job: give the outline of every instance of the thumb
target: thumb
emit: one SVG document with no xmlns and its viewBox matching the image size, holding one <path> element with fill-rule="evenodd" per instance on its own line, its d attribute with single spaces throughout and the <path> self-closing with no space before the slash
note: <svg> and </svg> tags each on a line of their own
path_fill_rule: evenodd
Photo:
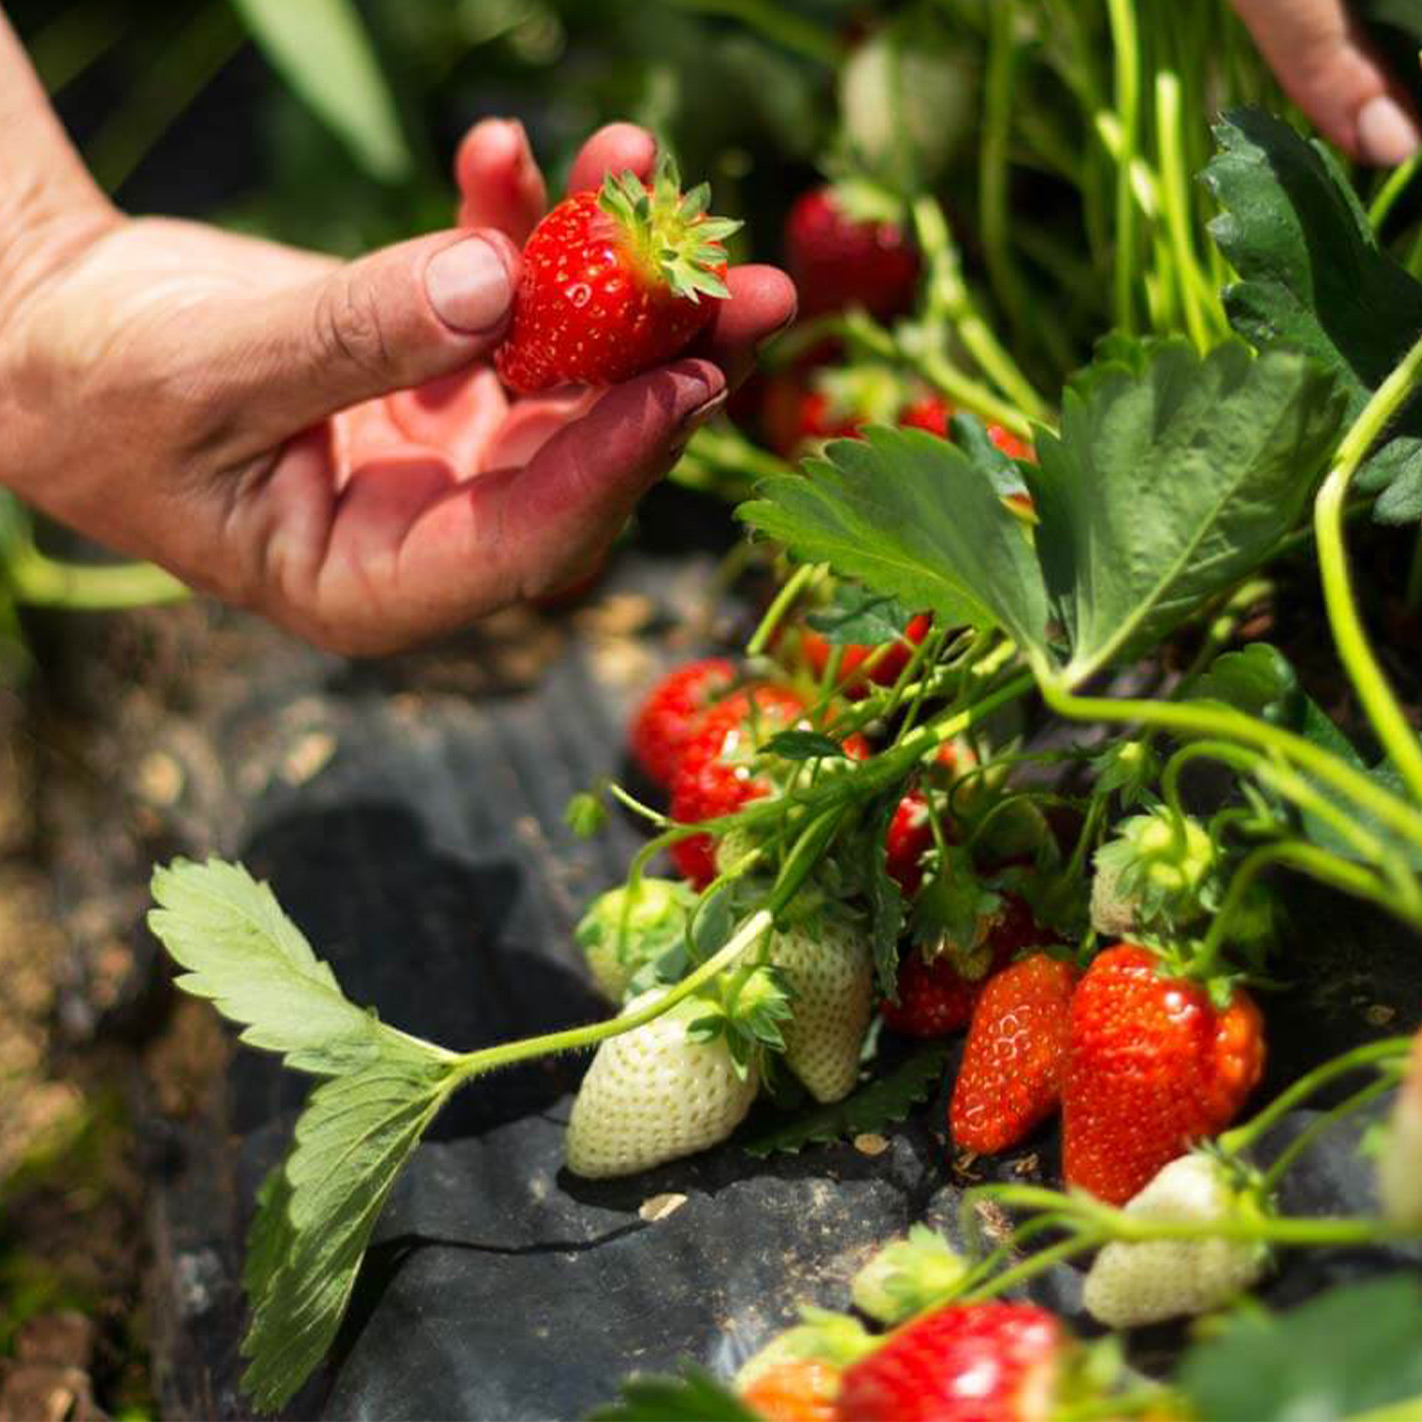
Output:
<svg viewBox="0 0 1422 1422">
<path fill-rule="evenodd" d="M 491 353 L 502 339 L 510 317 L 520 269 L 519 253 L 501 233 L 484 229 L 476 232 L 447 232 L 401 243 L 243 305 L 238 328 L 222 333 L 230 355 L 225 365 L 240 388 L 232 393 L 241 401 L 247 426 L 265 443 L 277 442 L 348 407 L 453 372 Z"/>
</svg>

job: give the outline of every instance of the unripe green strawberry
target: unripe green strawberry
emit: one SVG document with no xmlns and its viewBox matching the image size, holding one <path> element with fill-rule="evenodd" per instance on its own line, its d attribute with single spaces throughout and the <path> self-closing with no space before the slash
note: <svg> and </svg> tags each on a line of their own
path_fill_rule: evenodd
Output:
<svg viewBox="0 0 1422 1422">
<path fill-rule="evenodd" d="M 1090 1315 L 1110 1328 L 1127 1328 L 1211 1311 L 1258 1282 L 1268 1267 L 1268 1251 L 1264 1245 L 1235 1239 L 1207 1239 L 1110 1242 L 1098 1255 L 1085 1281 L 1083 1303 Z M 1224 1163 L 1205 1153 L 1193 1153 L 1169 1162 L 1124 1208 L 1126 1214 L 1142 1220 L 1205 1222 L 1256 1216 L 1260 1208 L 1249 1193 L 1237 1190 Z"/>
<path fill-rule="evenodd" d="M 1114 839 L 1096 852 L 1090 916 L 1097 932 L 1107 938 L 1127 937 L 1138 932 L 1168 926 L 1178 927 L 1196 921 L 1213 904 L 1212 895 L 1219 858 L 1209 834 L 1197 821 L 1186 816 L 1178 821 L 1164 808 L 1123 820 Z"/>
<path fill-rule="evenodd" d="M 905 1239 L 895 1240 L 879 1251 L 856 1275 L 852 1283 L 852 1300 L 858 1309 L 881 1324 L 893 1325 L 949 1299 L 967 1272 L 967 1263 L 940 1234 L 925 1225 L 915 1224 Z"/>
<path fill-rule="evenodd" d="M 669 955 L 682 953 L 686 923 L 696 901 L 694 893 L 683 882 L 644 877 L 634 886 L 622 885 L 603 893 L 593 902 L 578 925 L 576 935 L 597 986 L 610 1001 L 620 1003 L 634 978 L 642 969 Z"/>
<path fill-rule="evenodd" d="M 575 1100 L 566 1135 L 566 1163 L 574 1173 L 591 1178 L 631 1175 L 711 1147 L 728 1137 L 748 1112 L 757 1092 L 756 1071 L 738 1072 L 726 1040 L 696 1041 L 689 1032 L 690 1023 L 704 1016 L 706 1005 L 694 996 L 640 1027 L 601 1043 Z M 630 1002 L 623 1015 L 640 1010 L 662 996 L 666 989 L 653 989 Z"/>
<path fill-rule="evenodd" d="M 1396 1223 L 1409 1226 L 1422 1225 L 1422 1033 L 1418 1034 L 1412 1051 L 1409 1068 L 1398 1094 L 1387 1133 L 1383 1138 L 1378 1164 L 1378 1187 L 1385 1214 Z"/>
<path fill-rule="evenodd" d="M 829 1103 L 846 1097 L 858 1080 L 860 1055 L 873 1008 L 873 961 L 863 929 L 837 913 L 819 912 L 773 937 L 769 961 L 782 972 L 791 992 L 793 1016 L 783 1027 L 786 1063 L 818 1101 Z"/>
<path fill-rule="evenodd" d="M 813 1359 L 823 1361 L 838 1369 L 853 1363 L 874 1349 L 879 1340 L 868 1334 L 860 1322 L 848 1315 L 803 1305 L 800 1311 L 802 1321 L 776 1335 L 741 1366 L 735 1377 L 736 1388 L 744 1392 L 769 1372 L 785 1363 Z"/>
</svg>

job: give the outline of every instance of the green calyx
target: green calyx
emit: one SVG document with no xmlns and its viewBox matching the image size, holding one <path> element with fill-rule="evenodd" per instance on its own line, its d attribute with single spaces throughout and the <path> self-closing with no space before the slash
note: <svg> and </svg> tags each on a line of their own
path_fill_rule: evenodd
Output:
<svg viewBox="0 0 1422 1422">
<path fill-rule="evenodd" d="M 740 222 L 708 215 L 710 188 L 704 182 L 683 195 L 676 163 L 665 151 L 659 156 L 651 189 L 630 170 L 607 176 L 598 200 L 600 208 L 620 225 L 626 246 L 645 269 L 665 281 L 675 295 L 697 303 L 703 295 L 725 300 L 731 294 L 718 272 L 725 262 L 724 241 L 743 226 Z"/>
</svg>

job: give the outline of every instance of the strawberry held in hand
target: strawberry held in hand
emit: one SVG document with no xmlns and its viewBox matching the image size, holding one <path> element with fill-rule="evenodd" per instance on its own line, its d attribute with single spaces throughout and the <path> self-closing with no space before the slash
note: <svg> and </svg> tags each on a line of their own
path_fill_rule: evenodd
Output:
<svg viewBox="0 0 1422 1422">
<path fill-rule="evenodd" d="M 1141 945 L 1119 944 L 1098 955 L 1082 979 L 1072 1001 L 1067 1071 L 1063 1091 L 1063 1172 L 1067 1184 L 1085 1189 L 1111 1205 L 1131 1200 L 1167 1163 L 1186 1152 L 1194 1142 L 1215 1135 L 1233 1119 L 1261 1077 L 1265 1052 L 1262 1019 L 1252 999 L 1242 988 L 1226 987 L 1226 1006 L 1217 1006 L 1205 983 L 1168 974 L 1158 955 Z"/>
<path fill-rule="evenodd" d="M 524 394 L 567 384 L 602 386 L 623 382 L 677 355 L 712 318 L 715 300 L 728 298 L 724 242 L 741 224 L 707 215 L 709 188 L 703 184 L 683 196 L 674 162 L 663 153 L 650 187 L 630 172 L 608 176 L 601 190 L 575 193 L 553 208 L 534 230 L 523 250 L 523 270 L 508 338 L 496 354 L 496 367 L 505 384 Z"/>
</svg>

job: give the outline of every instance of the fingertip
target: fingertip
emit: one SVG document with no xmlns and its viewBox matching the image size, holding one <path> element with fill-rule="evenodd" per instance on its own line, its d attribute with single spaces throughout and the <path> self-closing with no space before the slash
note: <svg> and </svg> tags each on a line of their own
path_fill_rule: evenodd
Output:
<svg viewBox="0 0 1422 1422">
<path fill-rule="evenodd" d="M 798 310 L 798 293 L 792 280 L 780 269 L 767 265 L 749 265 L 730 269 L 726 279 L 731 296 L 721 302 L 704 338 L 704 345 L 712 359 L 724 370 L 731 385 L 736 386 L 750 373 L 758 350 L 793 322 Z"/>
<path fill-rule="evenodd" d="M 474 125 L 461 143 L 455 158 L 455 174 L 461 197 L 459 220 L 461 226 L 498 228 L 519 244 L 523 242 L 546 208 L 546 187 L 522 124 L 513 119 L 489 118 Z"/>
<path fill-rule="evenodd" d="M 651 175 L 656 162 L 657 144 L 652 134 L 640 126 L 626 122 L 612 122 L 596 131 L 582 147 L 570 173 L 568 188 L 570 194 L 599 187 L 609 173 L 631 171 L 644 180 Z"/>
<path fill-rule="evenodd" d="M 1395 166 L 1409 159 L 1422 145 L 1422 138 L 1415 120 L 1391 95 L 1383 94 L 1374 97 L 1364 104 L 1357 114 L 1357 136 L 1359 155 L 1364 161 L 1379 166 Z"/>
</svg>

